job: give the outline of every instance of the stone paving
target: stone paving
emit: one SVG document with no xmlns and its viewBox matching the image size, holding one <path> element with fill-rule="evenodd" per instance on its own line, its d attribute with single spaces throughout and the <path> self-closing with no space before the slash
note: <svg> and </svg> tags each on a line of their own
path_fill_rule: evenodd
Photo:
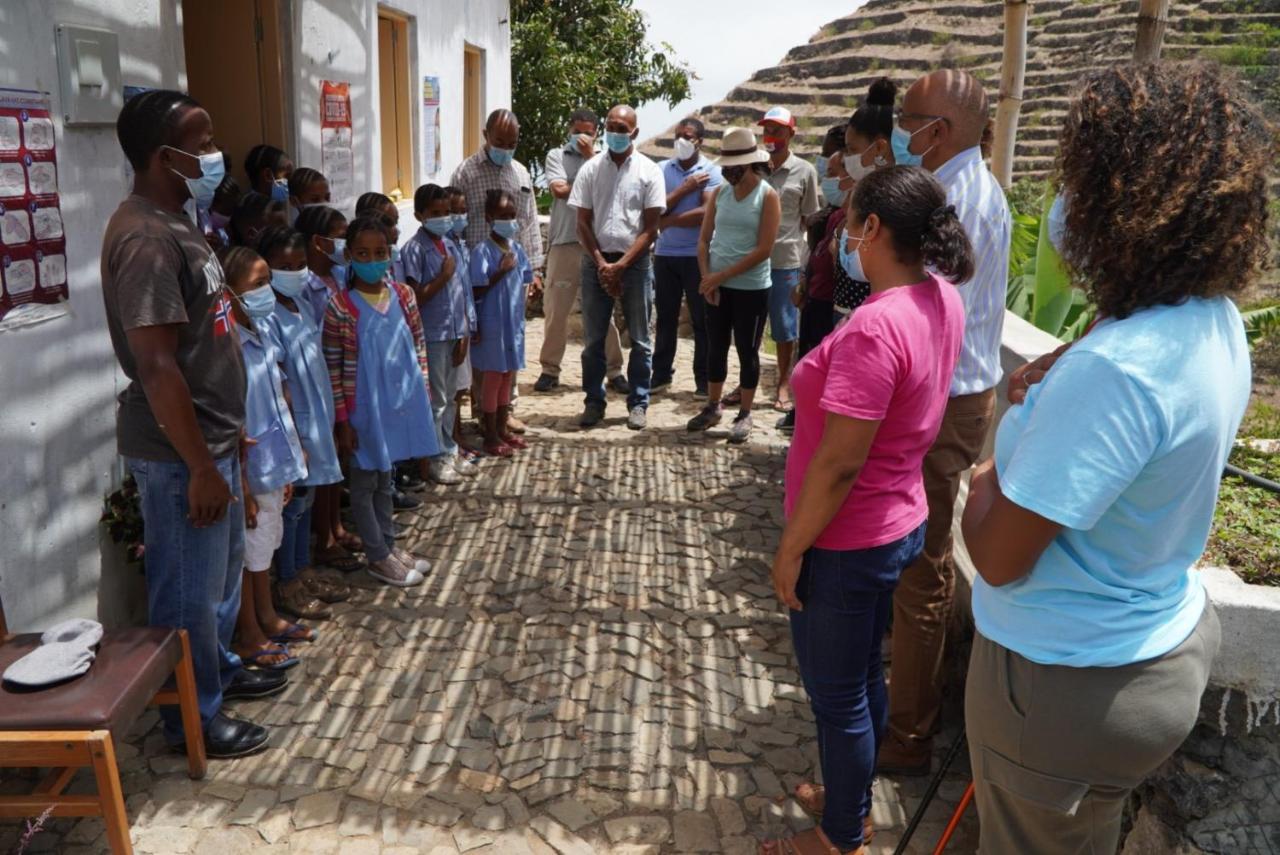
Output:
<svg viewBox="0 0 1280 855">
<path fill-rule="evenodd" d="M 729 447 L 723 430 L 690 437 L 682 425 L 696 410 L 684 341 L 678 387 L 655 399 L 645 433 L 626 431 L 624 404 L 612 396 L 606 427 L 579 431 L 578 347 L 569 347 L 563 388 L 543 397 L 525 393 L 517 410 L 531 425 L 532 447 L 511 462 L 487 461 L 481 478 L 459 489 L 429 488 L 423 510 L 400 516 L 408 540 L 436 566 L 424 587 L 404 593 L 353 575 L 358 593 L 321 627 L 320 641 L 304 650 L 286 693 L 266 701 L 236 704 L 235 712 L 273 727 L 269 750 L 239 761 L 212 761 L 205 781 L 188 780 L 183 757 L 165 752 L 151 712 L 118 750 L 135 846 L 141 853 L 336 853 L 340 855 L 674 853 L 755 853 L 758 838 L 811 825 L 789 793 L 817 771 L 812 719 L 792 655 L 787 624 L 773 597 L 767 571 L 779 527 L 785 439 L 772 429 L 774 413 L 762 409 L 752 442 Z M 877 782 L 873 853 L 891 853 L 928 780 Z M 52 820 L 27 850 L 82 855 L 106 851 L 100 820 Z M 967 780 L 967 761 L 959 759 L 908 851 L 930 853 Z M 948 852 L 974 852 L 977 820 L 971 809 Z M 0 852 L 12 849 L 18 830 L 0 826 Z M 541 322 L 532 321 L 527 352 L 537 354 Z"/>
</svg>

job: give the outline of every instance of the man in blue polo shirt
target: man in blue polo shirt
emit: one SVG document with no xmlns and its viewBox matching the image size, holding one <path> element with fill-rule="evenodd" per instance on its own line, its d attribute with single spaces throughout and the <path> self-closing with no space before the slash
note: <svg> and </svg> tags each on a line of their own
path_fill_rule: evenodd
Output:
<svg viewBox="0 0 1280 855">
<path fill-rule="evenodd" d="M 682 297 L 687 298 L 694 335 L 694 377 L 696 394 L 705 397 L 707 386 L 705 303 L 698 290 L 701 278 L 697 258 L 698 238 L 707 204 L 722 182 L 720 170 L 701 154 L 705 126 L 700 120 L 691 117 L 683 120 L 675 129 L 676 156 L 660 164 L 665 183 L 666 210 L 659 222 L 660 233 L 655 252 L 656 340 L 654 354 L 652 392 L 672 383 Z"/>
</svg>

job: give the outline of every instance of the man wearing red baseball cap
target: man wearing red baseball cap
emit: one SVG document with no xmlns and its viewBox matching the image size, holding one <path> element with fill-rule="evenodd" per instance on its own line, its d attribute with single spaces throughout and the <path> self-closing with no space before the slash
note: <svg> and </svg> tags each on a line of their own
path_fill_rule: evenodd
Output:
<svg viewBox="0 0 1280 855">
<path fill-rule="evenodd" d="M 814 166 L 790 152 L 790 143 L 795 133 L 796 123 L 790 111 L 783 107 L 771 107 L 757 123 L 763 127 L 763 144 L 770 157 L 768 180 L 780 197 L 782 214 L 777 237 L 771 257 L 771 284 L 769 302 L 771 336 L 776 345 L 778 372 L 778 387 L 774 403 L 775 409 L 785 412 L 793 408 L 789 380 L 799 334 L 799 313 L 791 299 L 791 294 L 801 281 L 807 253 L 805 230 L 807 220 L 821 209 L 820 183 Z"/>
</svg>

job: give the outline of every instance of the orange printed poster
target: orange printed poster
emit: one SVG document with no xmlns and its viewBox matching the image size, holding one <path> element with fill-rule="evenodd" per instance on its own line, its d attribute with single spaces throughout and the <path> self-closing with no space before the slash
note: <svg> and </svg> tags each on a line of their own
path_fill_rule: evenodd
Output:
<svg viewBox="0 0 1280 855">
<path fill-rule="evenodd" d="M 321 141 L 322 171 L 328 180 L 332 202 L 335 207 L 347 208 L 354 202 L 354 168 L 351 103 L 349 82 L 321 81 Z"/>
</svg>

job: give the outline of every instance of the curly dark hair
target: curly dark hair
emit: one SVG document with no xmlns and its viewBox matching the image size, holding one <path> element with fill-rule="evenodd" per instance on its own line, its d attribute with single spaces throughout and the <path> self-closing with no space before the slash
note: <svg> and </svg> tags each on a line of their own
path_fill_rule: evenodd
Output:
<svg viewBox="0 0 1280 855">
<path fill-rule="evenodd" d="M 1268 172 L 1276 152 L 1274 133 L 1261 113 L 1242 95 L 1243 87 L 1213 65 L 1164 63 L 1119 65 L 1088 76 L 1069 109 L 1055 169 L 1067 209 L 1062 256 L 1103 316 L 1123 318 L 1149 306 L 1178 304 L 1191 297 L 1211 297 L 1243 291 L 1267 260 Z"/>
</svg>

